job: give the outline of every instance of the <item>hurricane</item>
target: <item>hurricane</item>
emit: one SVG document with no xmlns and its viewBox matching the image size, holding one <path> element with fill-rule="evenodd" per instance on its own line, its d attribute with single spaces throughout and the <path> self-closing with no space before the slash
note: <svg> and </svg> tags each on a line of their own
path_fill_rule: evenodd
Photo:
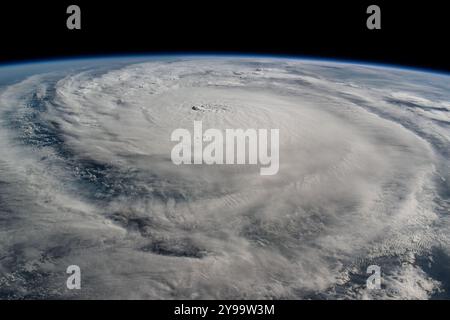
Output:
<svg viewBox="0 0 450 320">
<path fill-rule="evenodd" d="M 235 56 L 156 56 L 76 59 L 0 66 L 0 299 L 419 299 L 450 298 L 450 76 L 434 72 L 360 63 L 290 58 Z M 170 136 L 178 127 L 191 129 L 197 120 L 207 129 L 279 129 L 279 168 L 275 175 L 259 175 L 260 167 L 246 164 L 174 164 L 170 157 L 174 144 Z M 66 267 L 73 265 L 81 267 L 81 290 L 68 290 Z M 381 289 L 369 289 L 366 284 L 368 265 L 381 267 Z"/>
</svg>

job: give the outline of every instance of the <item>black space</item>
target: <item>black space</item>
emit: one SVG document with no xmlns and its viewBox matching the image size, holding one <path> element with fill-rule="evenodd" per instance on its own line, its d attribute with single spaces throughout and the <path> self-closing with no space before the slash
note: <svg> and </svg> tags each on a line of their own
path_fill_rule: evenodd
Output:
<svg viewBox="0 0 450 320">
<path fill-rule="evenodd" d="M 79 0 L 50 2 L 40 1 L 17 1 L 0 4 L 0 61 L 5 62 L 70 56 L 133 53 L 202 52 L 257 53 L 294 55 L 377 62 L 450 71 L 450 50 L 447 44 L 450 30 L 449 13 L 443 6 L 445 2 L 379 1 L 273 1 L 269 2 L 257 1 L 167 1 L 162 2 L 129 0 L 120 2 L 93 0 Z M 66 26 L 66 8 L 71 4 L 80 5 L 82 13 L 82 30 L 68 30 Z M 382 30 L 368 30 L 366 26 L 366 8 L 371 4 L 380 5 L 382 14 Z"/>
</svg>

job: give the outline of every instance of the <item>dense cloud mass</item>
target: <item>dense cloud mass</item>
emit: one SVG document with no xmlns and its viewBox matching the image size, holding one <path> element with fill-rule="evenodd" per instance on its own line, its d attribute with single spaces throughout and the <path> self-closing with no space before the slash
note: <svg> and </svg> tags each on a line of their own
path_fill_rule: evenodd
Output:
<svg viewBox="0 0 450 320">
<path fill-rule="evenodd" d="M 352 64 L 267 58 L 188 57 L 130 61 L 65 62 L 56 67 L 50 64 L 3 67 L 0 71 L 0 298 L 91 298 L 162 299 L 168 298 L 277 299 L 389 298 L 408 299 L 449 298 L 450 284 L 450 76 Z M 194 120 L 202 120 L 204 128 L 278 128 L 280 133 L 280 167 L 277 175 L 260 176 L 258 167 L 247 165 L 174 165 L 171 160 L 171 132 L 178 127 L 192 130 Z M 366 289 L 368 265 L 379 265 L 382 272 L 382 290 Z M 68 265 L 79 265 L 82 273 L 82 290 L 66 289 Z"/>
</svg>

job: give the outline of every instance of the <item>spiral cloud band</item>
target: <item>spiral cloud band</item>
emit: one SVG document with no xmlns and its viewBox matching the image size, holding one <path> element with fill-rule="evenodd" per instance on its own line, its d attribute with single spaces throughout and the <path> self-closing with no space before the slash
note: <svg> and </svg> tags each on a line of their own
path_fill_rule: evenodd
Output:
<svg viewBox="0 0 450 320">
<path fill-rule="evenodd" d="M 345 298 L 419 298 L 448 297 L 450 282 L 450 76 L 390 68 L 331 62 L 266 58 L 200 57 L 176 57 L 136 61 L 123 59 L 2 67 L 0 93 L 0 298 L 108 298 L 143 299 L 186 298 L 258 299 Z M 279 167 L 275 175 L 260 175 L 260 167 L 246 164 L 219 165 L 213 164 L 175 165 L 170 156 L 175 144 L 170 138 L 176 128 L 191 128 L 199 120 L 205 129 L 279 129 Z M 370 291 L 366 286 L 368 265 L 381 266 L 383 289 Z M 65 288 L 67 266 L 79 265 L 82 276 L 80 291 Z"/>
</svg>

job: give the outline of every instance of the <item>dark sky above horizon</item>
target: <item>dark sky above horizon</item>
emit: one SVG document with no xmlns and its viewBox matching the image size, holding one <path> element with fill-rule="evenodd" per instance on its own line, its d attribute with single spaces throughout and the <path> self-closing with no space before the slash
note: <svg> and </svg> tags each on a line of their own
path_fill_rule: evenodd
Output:
<svg viewBox="0 0 450 320">
<path fill-rule="evenodd" d="M 56 3 L 42 1 L 31 3 L 16 1 L 3 4 L 0 10 L 0 62 L 4 62 L 77 56 L 131 53 L 194 52 L 257 53 L 295 55 L 323 58 L 358 60 L 450 71 L 450 51 L 446 42 L 450 29 L 442 2 L 415 4 L 404 1 L 375 1 L 334 2 L 330 1 L 294 2 L 280 1 L 268 3 L 253 1 L 243 1 L 147 2 L 133 0 L 125 2 L 90 1 L 80 0 L 69 1 L 63 0 Z M 382 14 L 382 30 L 368 30 L 366 26 L 366 8 L 371 4 L 379 4 Z M 71 4 L 78 4 L 81 9 L 82 30 L 68 30 L 66 26 L 66 8 Z"/>
</svg>

